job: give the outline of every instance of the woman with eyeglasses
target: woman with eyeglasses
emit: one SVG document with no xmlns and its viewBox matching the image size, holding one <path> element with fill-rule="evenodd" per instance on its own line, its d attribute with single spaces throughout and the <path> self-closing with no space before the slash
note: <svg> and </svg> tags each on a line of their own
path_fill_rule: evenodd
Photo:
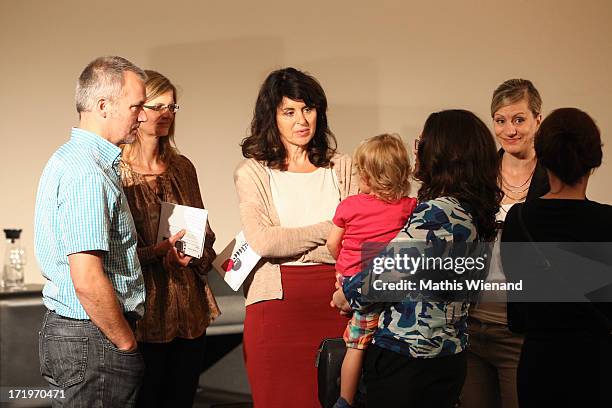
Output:
<svg viewBox="0 0 612 408">
<path fill-rule="evenodd" d="M 156 243 L 159 222 L 161 201 L 169 202 L 204 209 L 195 168 L 185 156 L 179 154 L 174 144 L 174 120 L 179 107 L 176 103 L 176 88 L 166 77 L 157 72 L 147 70 L 145 111 L 148 119 L 140 125 L 136 142 L 123 146 L 121 173 L 123 186 L 136 227 L 138 239 L 138 255 L 146 285 L 145 315 L 137 324 L 136 335 L 145 363 L 145 375 L 138 399 L 138 407 L 192 407 L 204 355 L 206 328 L 220 313 L 207 281 L 207 273 L 216 254 L 212 248 L 216 237 L 207 222 L 205 248 L 202 258 L 195 259 L 178 252 L 174 245 L 185 233 L 180 232 L 160 243 Z"/>
<path fill-rule="evenodd" d="M 549 189 L 548 180 L 544 168 L 538 163 L 534 147 L 534 138 L 542 120 L 542 100 L 538 91 L 531 81 L 523 79 L 510 79 L 499 85 L 493 93 L 491 104 L 491 114 L 495 136 L 500 146 L 500 187 L 504 194 L 499 211 L 496 216 L 498 228 L 497 238 L 493 250 L 488 281 L 493 282 L 505 282 L 505 277 L 501 263 L 499 242 L 506 215 L 514 204 L 533 200 L 545 194 Z M 519 406 L 516 388 L 516 374 L 523 337 L 510 331 L 508 327 L 505 292 L 497 291 L 483 294 L 481 302 L 470 309 L 468 323 L 470 339 L 470 347 L 468 351 L 468 372 L 462 396 L 462 406 L 469 408 L 514 408 Z"/>
</svg>

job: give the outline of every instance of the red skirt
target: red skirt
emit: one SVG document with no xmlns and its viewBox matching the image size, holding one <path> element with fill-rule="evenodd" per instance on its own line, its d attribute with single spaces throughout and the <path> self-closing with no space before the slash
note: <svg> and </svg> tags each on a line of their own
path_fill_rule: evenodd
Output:
<svg viewBox="0 0 612 408">
<path fill-rule="evenodd" d="M 335 288 L 335 269 L 333 265 L 310 265 L 308 266 L 281 266 L 281 277 L 284 296 L 283 300 L 271 300 L 259 302 L 246 307 L 246 315 L 244 325 L 244 357 L 255 408 L 284 408 L 288 407 L 303 408 L 320 408 L 317 393 L 317 372 L 314 364 L 318 348 L 323 338 L 341 336 L 347 324 L 347 318 L 340 315 L 337 309 L 330 307 L 329 303 Z"/>
</svg>

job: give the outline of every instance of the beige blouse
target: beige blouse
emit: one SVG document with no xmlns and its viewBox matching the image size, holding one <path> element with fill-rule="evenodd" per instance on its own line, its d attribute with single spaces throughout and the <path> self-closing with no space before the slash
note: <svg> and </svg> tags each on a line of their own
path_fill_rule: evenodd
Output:
<svg viewBox="0 0 612 408">
<path fill-rule="evenodd" d="M 174 267 L 170 270 L 165 270 L 161 259 L 156 257 L 153 250 L 157 236 L 161 203 L 163 201 L 200 208 L 204 208 L 200 192 L 195 167 L 185 156 L 176 156 L 169 163 L 166 171 L 156 177 L 153 187 L 145 179 L 145 175 L 134 172 L 127 163 L 122 162 L 120 167 L 123 186 L 135 224 L 138 236 L 138 245 L 137 250 L 142 269 L 146 289 L 145 310 L 144 316 L 137 324 L 136 336 L 138 341 L 157 343 L 168 342 L 177 337 L 191 339 L 201 336 L 209 325 L 220 313 L 212 292 L 207 283 L 207 274 L 216 255 L 212 247 L 216 237 L 207 222 L 204 254 L 196 264 L 188 267 Z"/>
</svg>

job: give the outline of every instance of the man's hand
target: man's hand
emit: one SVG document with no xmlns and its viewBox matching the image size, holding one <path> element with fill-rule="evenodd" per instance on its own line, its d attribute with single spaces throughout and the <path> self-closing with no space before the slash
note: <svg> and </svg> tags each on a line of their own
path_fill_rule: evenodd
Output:
<svg viewBox="0 0 612 408">
<path fill-rule="evenodd" d="M 68 256 L 71 278 L 79 301 L 92 321 L 117 348 L 123 351 L 133 351 L 138 347 L 134 334 L 124 316 L 116 296 L 114 288 L 104 271 L 102 259 L 103 251 L 88 251 L 72 254 Z"/>
<path fill-rule="evenodd" d="M 118 349 L 125 352 L 132 352 L 136 350 L 138 345 L 134 335 L 132 333 L 132 339 L 126 339 L 125 341 L 115 342 L 109 339 L 117 348 Z"/>
</svg>

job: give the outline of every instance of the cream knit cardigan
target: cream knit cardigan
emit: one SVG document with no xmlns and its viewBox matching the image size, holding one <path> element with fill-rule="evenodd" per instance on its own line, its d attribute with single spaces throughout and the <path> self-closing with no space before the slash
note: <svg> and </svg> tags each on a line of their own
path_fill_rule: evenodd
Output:
<svg viewBox="0 0 612 408">
<path fill-rule="evenodd" d="M 246 306 L 261 301 L 283 298 L 280 269 L 280 264 L 292 260 L 321 263 L 334 264 L 335 262 L 325 245 L 332 223 L 330 219 L 310 226 L 288 228 L 282 227 L 272 197 L 269 175 L 264 164 L 254 159 L 245 159 L 237 167 L 234 173 L 234 180 L 239 200 L 240 215 L 245 238 L 253 250 L 263 257 L 244 283 Z M 336 153 L 330 161 L 338 179 L 341 200 L 358 192 L 358 176 L 349 156 Z"/>
</svg>

